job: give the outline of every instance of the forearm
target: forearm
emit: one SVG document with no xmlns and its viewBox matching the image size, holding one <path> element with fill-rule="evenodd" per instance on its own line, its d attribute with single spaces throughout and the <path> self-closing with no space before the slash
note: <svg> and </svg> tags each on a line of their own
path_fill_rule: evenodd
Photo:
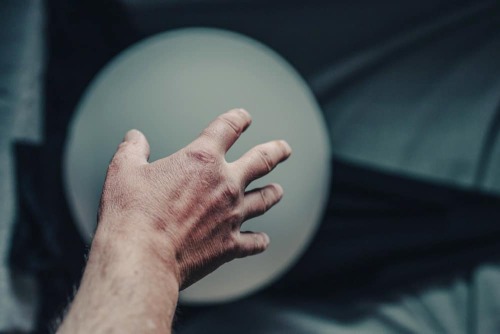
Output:
<svg viewBox="0 0 500 334">
<path fill-rule="evenodd" d="M 225 154 L 251 122 L 250 114 L 242 109 L 235 109 L 218 117 L 189 145 L 168 157 L 149 163 L 150 148 L 145 136 L 137 130 L 129 130 L 111 161 L 103 188 L 99 213 L 99 224 L 79 291 L 58 333 L 170 333 L 180 287 L 184 288 L 195 282 L 230 260 L 264 252 L 269 243 L 269 237 L 263 232 L 241 232 L 241 224 L 246 220 L 263 214 L 279 201 L 284 193 L 280 185 L 274 184 L 246 191 L 247 186 L 256 179 L 265 175 L 292 153 L 288 143 L 281 140 L 264 143 L 253 148 L 236 161 L 229 163 L 225 160 Z"/>
<path fill-rule="evenodd" d="M 179 285 L 174 263 L 168 261 L 176 261 L 165 252 L 161 257 L 153 248 L 160 249 L 154 242 L 154 236 L 149 240 L 144 236 L 135 234 L 119 233 L 113 233 L 104 230 L 98 231 L 94 240 L 85 272 L 80 287 L 68 314 L 58 332 L 65 333 L 170 333 L 178 297 Z"/>
</svg>

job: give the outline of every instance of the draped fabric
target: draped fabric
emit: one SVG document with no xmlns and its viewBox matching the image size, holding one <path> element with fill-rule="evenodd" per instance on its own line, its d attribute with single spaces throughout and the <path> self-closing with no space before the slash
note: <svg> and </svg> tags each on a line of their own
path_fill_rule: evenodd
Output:
<svg viewBox="0 0 500 334">
<path fill-rule="evenodd" d="M 397 294 L 398 306 L 408 302 L 404 293 L 412 295 L 441 280 L 444 291 L 461 291 L 458 298 L 463 302 L 469 325 L 458 325 L 472 332 L 479 320 L 478 315 L 499 308 L 499 301 L 480 294 L 491 277 L 497 277 L 494 269 L 487 269 L 486 279 L 475 270 L 498 260 L 500 169 L 498 128 L 500 123 L 500 5 L 495 1 L 422 1 L 410 3 L 392 0 L 380 2 L 360 1 L 252 1 L 115 1 L 47 0 L 47 59 L 44 80 L 44 145 L 16 145 L 19 210 L 13 234 L 10 258 L 10 265 L 38 277 L 41 296 L 37 326 L 41 332 L 47 331 L 50 322 L 60 313 L 80 275 L 86 250 L 67 209 L 62 184 L 61 161 L 68 125 L 76 105 L 87 84 L 110 59 L 131 44 L 155 33 L 188 26 L 209 26 L 237 31 L 267 44 L 295 66 L 309 84 L 323 109 L 333 145 L 333 180 L 329 205 L 319 230 L 307 252 L 286 275 L 251 300 L 237 305 L 246 313 L 250 305 L 264 305 L 262 309 L 285 314 L 267 321 L 270 328 L 297 328 L 297 332 L 331 332 L 343 318 L 341 314 L 327 310 L 352 306 L 352 301 L 379 300 L 381 292 Z M 179 326 L 190 331 L 191 319 L 218 319 L 207 317 L 220 309 L 180 307 Z M 457 321 L 438 317 L 448 333 Z M 412 327 L 404 322 L 401 332 L 432 332 Z M 464 297 L 476 284 L 481 287 L 471 300 Z M 389 309 L 382 323 L 396 321 Z M 437 322 L 431 316 L 421 321 Z"/>
</svg>

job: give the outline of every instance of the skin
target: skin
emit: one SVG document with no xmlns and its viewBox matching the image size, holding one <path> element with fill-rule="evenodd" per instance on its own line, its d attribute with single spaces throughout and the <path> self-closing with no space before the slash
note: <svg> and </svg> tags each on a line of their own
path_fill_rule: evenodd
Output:
<svg viewBox="0 0 500 334">
<path fill-rule="evenodd" d="M 270 184 L 262 188 L 246 191 L 247 186 L 254 180 L 265 175 L 291 154 L 291 148 L 285 141 L 277 140 L 256 146 L 233 163 L 225 162 L 225 153 L 252 122 L 249 113 L 242 109 L 234 109 L 218 117 L 191 144 L 168 157 L 149 163 L 149 145 L 144 135 L 136 130 L 129 131 L 120 145 L 109 166 L 102 194 L 98 218 L 98 225 L 80 287 L 57 333 L 170 333 L 179 292 L 229 261 L 263 252 L 269 246 L 269 237 L 263 232 L 243 232 L 239 229 L 244 221 L 263 214 L 282 198 L 283 190 L 278 184 Z"/>
</svg>

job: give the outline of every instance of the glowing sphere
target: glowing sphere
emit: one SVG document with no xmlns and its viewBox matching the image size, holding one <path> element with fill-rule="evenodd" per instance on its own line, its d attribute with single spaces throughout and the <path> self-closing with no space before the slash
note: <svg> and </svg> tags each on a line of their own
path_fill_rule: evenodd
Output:
<svg viewBox="0 0 500 334">
<path fill-rule="evenodd" d="M 108 164 L 127 129 L 137 128 L 145 134 L 151 145 L 151 161 L 170 155 L 192 141 L 210 121 L 219 114 L 236 107 L 246 108 L 253 116 L 253 123 L 225 157 L 232 162 L 253 146 L 274 139 L 286 139 L 293 149 L 292 157 L 266 177 L 251 184 L 251 188 L 274 182 L 281 183 L 286 194 L 280 203 L 266 214 L 243 224 L 242 230 L 266 231 L 271 239 L 271 245 L 264 254 L 231 261 L 181 293 L 181 301 L 195 303 L 221 302 L 244 296 L 272 282 L 288 269 L 307 247 L 320 221 L 327 197 L 330 181 L 330 148 L 326 128 L 319 108 L 307 85 L 296 71 L 280 56 L 263 44 L 242 35 L 217 29 L 189 28 L 159 34 L 131 46 L 106 65 L 89 86 L 79 103 L 72 122 L 66 147 L 64 163 L 66 193 L 80 232 L 88 242 L 95 228 L 98 204 Z"/>
</svg>

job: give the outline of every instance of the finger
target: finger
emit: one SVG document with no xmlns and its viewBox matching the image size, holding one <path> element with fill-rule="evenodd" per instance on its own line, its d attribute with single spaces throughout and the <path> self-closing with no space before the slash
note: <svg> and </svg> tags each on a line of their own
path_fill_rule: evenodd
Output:
<svg viewBox="0 0 500 334">
<path fill-rule="evenodd" d="M 273 183 L 261 188 L 259 188 L 246 192 L 244 197 L 243 204 L 243 211 L 244 221 L 254 217 L 259 216 L 263 214 L 280 201 L 283 196 L 283 191 L 282 187 L 278 184 Z"/>
<path fill-rule="evenodd" d="M 290 155 L 292 151 L 287 142 L 282 140 L 278 140 L 256 146 L 243 155 L 240 159 L 234 162 L 233 164 L 240 173 L 245 186 L 256 179 L 261 177 L 267 174 L 271 171 L 281 162 L 287 159 Z"/>
<path fill-rule="evenodd" d="M 150 155 L 150 147 L 148 142 L 146 138 L 143 133 L 134 129 L 127 132 L 115 155 L 116 156 L 126 155 L 128 157 L 141 163 L 147 163 Z"/>
<path fill-rule="evenodd" d="M 238 240 L 238 247 L 239 251 L 236 257 L 241 258 L 261 253 L 266 250 L 270 242 L 270 239 L 268 235 L 262 232 L 240 232 Z"/>
<path fill-rule="evenodd" d="M 249 113 L 243 109 L 233 109 L 219 116 L 206 127 L 195 142 L 202 142 L 202 145 L 206 145 L 207 141 L 216 147 L 217 150 L 223 153 L 227 152 L 229 149 L 239 137 L 243 131 L 245 131 L 251 123 L 251 117 Z"/>
</svg>

